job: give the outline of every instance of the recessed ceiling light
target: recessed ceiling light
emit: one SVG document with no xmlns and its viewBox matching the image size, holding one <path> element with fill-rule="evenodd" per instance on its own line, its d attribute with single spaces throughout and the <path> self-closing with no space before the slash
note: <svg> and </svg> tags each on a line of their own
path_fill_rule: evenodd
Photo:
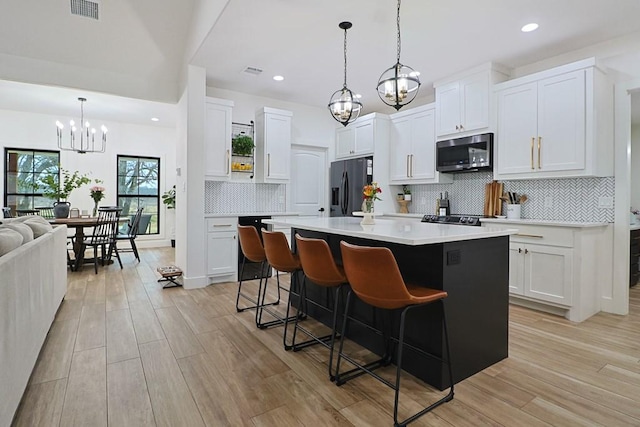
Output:
<svg viewBox="0 0 640 427">
<path fill-rule="evenodd" d="M 152 117 L 151 120 L 152 121 L 157 122 L 160 120 L 156 117 Z"/>
<path fill-rule="evenodd" d="M 283 81 L 284 79 L 284 77 L 280 75 L 277 75 L 272 78 L 276 81 Z"/>
<path fill-rule="evenodd" d="M 522 32 L 531 32 L 537 30 L 539 26 L 537 23 L 531 23 L 524 25 L 521 29 Z"/>
</svg>

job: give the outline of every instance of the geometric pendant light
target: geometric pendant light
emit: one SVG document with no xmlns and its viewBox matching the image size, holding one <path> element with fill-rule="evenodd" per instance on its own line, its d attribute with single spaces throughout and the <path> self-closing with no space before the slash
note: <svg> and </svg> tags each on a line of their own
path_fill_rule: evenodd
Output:
<svg viewBox="0 0 640 427">
<path fill-rule="evenodd" d="M 383 72 L 378 82 L 377 89 L 379 97 L 384 103 L 393 107 L 397 110 L 410 103 L 416 96 L 420 85 L 420 81 L 418 77 L 419 73 L 415 71 L 410 67 L 404 65 L 400 63 L 401 44 L 400 21 L 400 8 L 401 0 L 398 0 L 397 5 L 397 59 L 396 64 Z"/>
<path fill-rule="evenodd" d="M 333 118 L 345 126 L 357 119 L 362 109 L 362 103 L 353 93 L 347 86 L 347 30 L 352 27 L 352 22 L 341 22 L 338 27 L 344 30 L 344 82 L 342 88 L 332 94 L 328 107 Z"/>
</svg>

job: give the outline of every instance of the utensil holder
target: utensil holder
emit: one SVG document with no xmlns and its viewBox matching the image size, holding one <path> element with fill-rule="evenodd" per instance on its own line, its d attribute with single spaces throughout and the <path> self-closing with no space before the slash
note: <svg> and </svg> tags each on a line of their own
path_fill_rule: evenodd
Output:
<svg viewBox="0 0 640 427">
<path fill-rule="evenodd" d="M 507 219 L 520 219 L 521 217 L 521 205 L 519 204 L 506 204 L 506 215 Z"/>
</svg>

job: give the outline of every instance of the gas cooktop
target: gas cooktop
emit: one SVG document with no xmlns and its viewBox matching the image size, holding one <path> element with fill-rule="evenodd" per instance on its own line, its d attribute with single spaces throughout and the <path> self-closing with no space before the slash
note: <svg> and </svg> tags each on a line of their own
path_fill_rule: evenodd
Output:
<svg viewBox="0 0 640 427">
<path fill-rule="evenodd" d="M 481 217 L 480 216 L 460 215 L 449 215 L 445 216 L 431 215 L 424 215 L 421 222 L 458 225 L 477 226 L 481 225 L 480 221 Z"/>
</svg>

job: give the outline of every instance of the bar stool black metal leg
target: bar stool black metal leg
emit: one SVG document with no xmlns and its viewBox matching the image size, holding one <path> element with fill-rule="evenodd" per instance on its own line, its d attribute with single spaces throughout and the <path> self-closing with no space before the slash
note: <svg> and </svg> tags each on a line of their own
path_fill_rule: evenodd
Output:
<svg viewBox="0 0 640 427">
<path fill-rule="evenodd" d="M 300 305 L 300 299 L 301 289 L 304 285 L 305 278 L 302 279 L 302 284 L 298 286 L 298 280 L 292 280 L 290 287 L 286 313 L 284 329 L 283 336 L 283 341 L 284 349 L 288 351 L 292 349 L 295 344 L 295 331 L 299 317 L 296 313 L 295 319 L 294 330 L 294 334 L 292 338 L 292 345 L 287 344 L 288 326 L 289 322 L 293 317 L 292 315 L 290 318 L 291 300 L 294 295 L 298 296 L 298 308 Z M 297 311 L 299 314 L 299 307 Z"/>
<path fill-rule="evenodd" d="M 336 374 L 334 378 L 337 385 L 343 384 L 340 378 L 340 364 L 342 357 L 344 343 L 344 339 L 347 334 L 347 330 L 352 300 L 352 291 L 350 290 L 347 295 L 343 323 L 341 331 L 341 336 L 339 345 L 338 354 L 336 365 Z"/>
<path fill-rule="evenodd" d="M 341 285 L 337 287 L 335 294 L 334 307 L 332 325 L 332 329 L 331 340 L 329 350 L 330 352 L 328 366 L 330 380 L 333 381 L 335 380 L 335 376 L 332 370 L 333 363 L 334 349 L 335 341 L 337 332 L 338 310 L 341 291 L 343 286 Z M 339 335 L 341 339 L 344 334 Z"/>
</svg>

